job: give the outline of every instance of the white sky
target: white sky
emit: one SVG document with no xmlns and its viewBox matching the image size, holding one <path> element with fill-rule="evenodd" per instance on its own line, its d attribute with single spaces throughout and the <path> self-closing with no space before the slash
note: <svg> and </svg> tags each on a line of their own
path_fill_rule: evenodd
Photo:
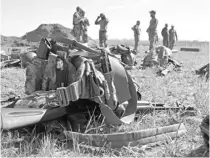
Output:
<svg viewBox="0 0 210 158">
<path fill-rule="evenodd" d="M 150 20 L 149 11 L 153 10 L 157 11 L 156 16 L 159 22 L 158 29 L 159 37 L 162 27 L 163 29 L 165 23 L 168 23 L 169 25 L 174 24 L 177 31 L 179 40 L 205 40 L 209 41 L 210 31 L 209 12 L 210 14 L 210 0 L 1 0 L 1 34 L 7 36 L 22 36 L 27 32 L 34 30 L 42 23 L 58 23 L 67 27 L 72 28 L 72 18 L 77 6 L 79 6 L 86 11 L 86 15 L 89 20 L 91 25 L 89 29 L 89 36 L 95 39 L 99 38 L 98 35 L 99 26 L 94 25 L 94 21 L 101 12 L 105 13 L 110 22 L 108 25 L 108 35 L 110 39 L 124 39 L 133 38 L 133 34 L 131 27 L 135 24 L 137 20 L 141 21 L 141 40 L 147 40 L 148 36 L 146 32 Z"/>
</svg>

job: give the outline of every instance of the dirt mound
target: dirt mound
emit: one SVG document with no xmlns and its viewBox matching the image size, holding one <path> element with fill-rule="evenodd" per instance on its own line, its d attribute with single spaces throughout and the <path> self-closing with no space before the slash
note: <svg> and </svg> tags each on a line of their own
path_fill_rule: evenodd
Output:
<svg viewBox="0 0 210 158">
<path fill-rule="evenodd" d="M 25 46 L 31 45 L 32 43 L 36 43 L 40 42 L 41 38 L 49 38 L 57 36 L 61 36 L 66 37 L 70 39 L 75 39 L 71 32 L 72 32 L 72 29 L 62 26 L 64 25 L 58 24 L 41 24 L 39 27 L 32 31 L 28 32 L 23 36 L 22 37 L 18 37 L 12 36 L 8 37 L 1 35 L 1 45 L 4 46 L 14 47 Z M 88 44 L 90 47 L 94 47 L 96 46 L 96 42 L 92 39 L 89 36 L 89 40 Z"/>
<path fill-rule="evenodd" d="M 32 31 L 25 34 L 22 38 L 23 39 L 25 39 L 31 42 L 38 42 L 42 39 L 41 38 L 45 37 L 46 38 L 50 38 L 54 35 L 61 35 L 65 37 L 67 37 L 71 39 L 75 39 L 74 38 L 71 34 L 71 29 L 65 27 L 59 24 L 41 24 L 38 28 Z"/>
<path fill-rule="evenodd" d="M 70 29 L 59 24 L 41 24 L 38 28 L 32 31 L 25 34 L 22 38 L 23 39 L 25 39 L 30 42 L 39 42 L 43 37 L 46 38 L 50 38 L 54 36 L 61 36 L 66 37 L 70 39 L 75 39 L 75 38 L 72 34 L 72 29 Z M 95 41 L 93 41 L 89 36 L 89 43 L 87 43 L 91 46 L 93 46 L 95 45 Z"/>
</svg>

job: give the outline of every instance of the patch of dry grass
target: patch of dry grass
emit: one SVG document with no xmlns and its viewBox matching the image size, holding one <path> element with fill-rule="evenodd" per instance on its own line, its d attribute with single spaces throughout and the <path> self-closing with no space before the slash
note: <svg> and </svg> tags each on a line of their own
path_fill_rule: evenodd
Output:
<svg viewBox="0 0 210 158">
<path fill-rule="evenodd" d="M 6 68 L 1 70 L 1 99 L 9 97 L 12 95 L 19 96 L 24 96 L 24 89 L 26 76 L 25 75 L 25 69 L 23 69 L 11 67 L 12 68 Z"/>
<path fill-rule="evenodd" d="M 23 157 L 27 156 L 34 157 L 47 157 L 45 156 L 53 157 L 100 157 L 104 156 L 119 157 L 125 156 L 146 157 L 150 156 L 155 157 L 163 157 L 186 156 L 203 145 L 203 140 L 200 132 L 199 125 L 205 115 L 209 114 L 209 83 L 195 75 L 195 74 L 192 70 L 201 66 L 207 63 L 208 53 L 203 53 L 197 54 L 189 52 L 184 52 L 185 54 L 180 53 L 174 55 L 179 61 L 183 61 L 185 68 L 180 72 L 173 72 L 164 77 L 157 77 L 152 69 L 130 71 L 130 73 L 133 74 L 140 85 L 143 100 L 158 102 L 163 102 L 169 106 L 173 106 L 177 100 L 181 106 L 193 106 L 198 109 L 197 116 L 185 116 L 180 119 L 184 124 L 187 130 L 187 134 L 174 140 L 169 137 L 167 141 L 149 144 L 144 146 L 138 145 L 134 147 L 124 147 L 120 149 L 112 149 L 108 147 L 104 148 L 95 148 L 74 142 L 66 140 L 65 137 L 61 141 L 57 135 L 50 133 L 43 136 L 35 136 L 30 133 L 28 137 L 24 135 L 25 139 L 23 141 L 15 143 L 10 141 L 23 137 L 19 132 L 11 132 L 1 133 L 1 153 L 2 157 Z M 174 124 L 168 112 L 165 111 L 159 112 L 141 115 L 138 120 L 130 125 L 123 125 L 119 127 L 110 129 L 105 127 L 103 127 L 104 132 L 108 133 L 119 132 L 125 132 L 161 126 L 164 125 Z M 12 94 L 24 96 L 25 70 L 16 68 L 8 68 L 1 71 L 1 97 L 7 97 Z M 138 60 L 142 59 L 142 55 L 139 55 Z M 96 132 L 93 129 L 90 133 Z M 191 67 L 194 62 L 195 67 Z M 204 60 L 203 64 L 199 62 Z"/>
</svg>

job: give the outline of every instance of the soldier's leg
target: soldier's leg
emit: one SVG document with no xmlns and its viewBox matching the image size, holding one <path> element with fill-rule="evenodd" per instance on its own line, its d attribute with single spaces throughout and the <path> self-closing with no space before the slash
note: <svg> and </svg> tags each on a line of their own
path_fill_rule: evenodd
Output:
<svg viewBox="0 0 210 158">
<path fill-rule="evenodd" d="M 149 36 L 150 46 L 149 50 L 153 49 L 155 44 L 156 37 L 157 36 L 153 35 L 150 34 Z"/>
<path fill-rule="evenodd" d="M 99 31 L 99 43 L 100 47 L 103 47 L 103 42 L 102 33 L 103 32 Z"/>
<path fill-rule="evenodd" d="M 151 35 L 149 35 L 149 44 L 150 42 L 149 50 L 153 49 L 152 48 L 151 43 Z"/>
<path fill-rule="evenodd" d="M 166 47 L 169 47 L 169 40 L 170 39 L 166 38 Z"/>
<path fill-rule="evenodd" d="M 135 36 L 135 45 L 134 50 L 136 50 L 137 52 L 139 41 L 139 36 Z"/>
<path fill-rule="evenodd" d="M 78 27 L 74 27 L 74 32 L 76 40 L 79 42 L 81 41 L 81 31 Z"/>
<path fill-rule="evenodd" d="M 137 50 L 137 45 L 136 36 L 134 34 L 134 50 Z"/>
<path fill-rule="evenodd" d="M 87 32 L 84 32 L 83 35 L 83 42 L 86 43 L 88 42 L 88 37 Z"/>
<path fill-rule="evenodd" d="M 172 40 L 172 44 L 171 51 L 173 49 L 175 42 L 175 40 Z"/>
<path fill-rule="evenodd" d="M 163 38 L 163 46 L 166 46 L 166 40 L 167 39 Z"/>
<path fill-rule="evenodd" d="M 172 51 L 172 40 L 169 40 L 169 47 Z"/>
<path fill-rule="evenodd" d="M 105 32 L 104 31 L 102 36 L 103 40 L 104 46 L 106 49 L 107 45 L 107 33 Z"/>
<path fill-rule="evenodd" d="M 85 34 L 85 40 L 87 44 L 88 41 L 88 33 Z"/>
<path fill-rule="evenodd" d="M 76 38 L 78 42 L 81 42 L 81 35 L 79 30 L 76 34 Z"/>
</svg>

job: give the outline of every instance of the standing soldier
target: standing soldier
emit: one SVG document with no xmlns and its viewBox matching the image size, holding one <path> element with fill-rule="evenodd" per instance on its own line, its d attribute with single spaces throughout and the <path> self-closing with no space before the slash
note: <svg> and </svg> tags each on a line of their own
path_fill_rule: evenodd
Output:
<svg viewBox="0 0 210 158">
<path fill-rule="evenodd" d="M 140 25 L 140 21 L 138 21 L 137 20 L 136 25 L 133 26 L 132 29 L 134 32 L 134 36 L 135 44 L 134 49 L 137 53 L 138 51 L 137 50 L 140 38 L 140 34 L 141 30 L 139 27 Z"/>
<path fill-rule="evenodd" d="M 157 29 L 158 21 L 155 16 L 156 14 L 156 13 L 153 9 L 151 12 L 150 10 L 151 21 L 150 19 L 150 24 L 147 30 L 147 32 L 149 36 L 150 46 L 149 50 L 153 49 L 156 41 L 157 41 Z"/>
<path fill-rule="evenodd" d="M 109 21 L 104 14 L 101 13 L 100 16 L 98 16 L 95 22 L 96 25 L 99 25 L 100 23 L 99 37 L 100 47 L 103 47 L 104 44 L 104 47 L 107 47 L 107 26 L 109 22 Z"/>
<path fill-rule="evenodd" d="M 165 24 L 165 26 L 162 30 L 161 32 L 163 39 L 163 45 L 167 47 L 169 47 L 169 37 L 168 24 Z"/>
<path fill-rule="evenodd" d="M 82 27 L 81 25 L 82 31 L 82 39 L 84 43 L 87 43 L 88 41 L 88 35 L 87 30 L 89 25 L 90 27 L 89 20 L 85 17 L 85 13 L 83 10 L 82 15 L 83 21 L 81 23 Z"/>
<path fill-rule="evenodd" d="M 83 11 L 84 12 L 79 6 L 78 8 L 77 6 L 76 11 L 73 16 L 73 33 L 75 38 L 76 36 L 76 39 L 79 43 L 81 40 L 81 23 L 83 19 L 81 16 L 81 12 Z"/>
<path fill-rule="evenodd" d="M 177 42 L 178 39 L 177 34 L 175 28 L 174 30 L 174 26 L 172 25 L 170 30 L 169 31 L 169 48 L 172 50 L 174 46 L 176 40 Z"/>
</svg>

